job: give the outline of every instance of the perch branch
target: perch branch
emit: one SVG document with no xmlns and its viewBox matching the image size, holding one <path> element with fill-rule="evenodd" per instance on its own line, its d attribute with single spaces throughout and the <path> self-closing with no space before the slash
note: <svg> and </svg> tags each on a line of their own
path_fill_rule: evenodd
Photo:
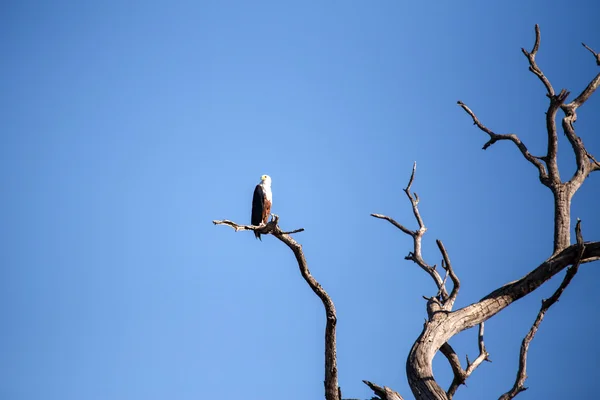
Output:
<svg viewBox="0 0 600 400">
<path fill-rule="evenodd" d="M 429 274 L 434 281 L 442 298 L 447 300 L 448 294 L 445 287 L 445 282 L 435 268 L 424 261 L 422 254 L 422 238 L 427 229 L 420 214 L 418 206 L 419 198 L 416 193 L 411 193 L 412 184 L 414 180 L 416 169 L 416 161 L 413 165 L 412 172 L 407 187 L 403 190 L 406 194 L 411 204 L 414 216 L 419 226 L 419 230 L 410 230 L 390 217 L 380 214 L 371 214 L 373 217 L 386 220 L 406 234 L 413 238 L 413 250 L 404 259 L 411 260 Z"/>
<path fill-rule="evenodd" d="M 568 268 L 564 278 L 560 285 L 551 297 L 542 301 L 542 306 L 531 328 L 523 340 L 520 349 L 519 366 L 516 379 L 513 387 L 499 398 L 499 400 L 508 400 L 512 399 L 521 392 L 527 390 L 524 384 L 527 377 L 526 371 L 527 363 L 527 356 L 530 343 L 533 339 L 546 313 L 551 306 L 556 303 L 564 291 L 578 271 L 585 249 L 580 227 L 580 220 L 578 220 L 576 227 L 577 245 L 579 249 L 576 261 L 572 266 Z"/>
<path fill-rule="evenodd" d="M 257 226 L 253 225 L 248 225 L 238 224 L 232 221 L 228 220 L 214 220 L 212 221 L 214 225 L 224 225 L 232 227 L 236 231 L 245 231 L 247 230 L 256 231 L 262 234 L 268 234 L 270 233 L 275 235 L 276 233 L 281 234 L 291 234 L 303 232 L 305 228 L 301 228 L 290 231 L 285 232 L 280 229 L 278 225 L 279 217 L 273 213 L 271 221 L 264 225 Z"/>
<path fill-rule="evenodd" d="M 340 400 L 340 391 L 338 381 L 336 346 L 336 327 L 337 321 L 336 310 L 333 301 L 324 289 L 310 273 L 303 251 L 302 246 L 291 237 L 289 233 L 294 233 L 303 231 L 303 229 L 297 229 L 289 232 L 285 232 L 280 229 L 278 225 L 279 217 L 273 213 L 271 221 L 264 226 L 241 225 L 228 220 L 216 220 L 212 222 L 216 225 L 227 225 L 236 230 L 249 230 L 258 231 L 265 234 L 270 233 L 289 247 L 295 255 L 301 274 L 304 279 L 313 291 L 321 300 L 325 309 L 326 315 L 325 342 L 325 396 L 326 400 Z"/>
</svg>

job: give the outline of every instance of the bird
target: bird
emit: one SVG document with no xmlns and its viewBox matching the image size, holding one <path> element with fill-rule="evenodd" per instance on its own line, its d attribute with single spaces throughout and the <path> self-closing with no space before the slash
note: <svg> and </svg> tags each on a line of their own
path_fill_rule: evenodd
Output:
<svg viewBox="0 0 600 400">
<path fill-rule="evenodd" d="M 267 224 L 272 205 L 271 177 L 267 175 L 262 175 L 260 183 L 256 185 L 253 196 L 251 219 L 251 224 L 255 226 L 263 226 Z M 262 241 L 260 232 L 254 231 L 255 237 Z"/>
</svg>

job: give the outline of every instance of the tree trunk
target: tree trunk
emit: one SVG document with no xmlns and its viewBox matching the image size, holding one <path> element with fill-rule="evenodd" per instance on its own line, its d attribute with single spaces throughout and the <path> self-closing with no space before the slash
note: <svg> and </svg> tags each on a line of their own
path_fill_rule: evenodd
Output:
<svg viewBox="0 0 600 400">
<path fill-rule="evenodd" d="M 561 184 L 553 188 L 554 202 L 554 245 L 553 254 L 556 254 L 570 245 L 570 213 L 572 193 L 568 184 Z"/>
<path fill-rule="evenodd" d="M 440 337 L 439 325 L 432 326 L 428 321 L 424 330 L 411 349 L 406 364 L 407 377 L 412 391 L 416 399 L 421 400 L 447 400 L 448 397 L 445 391 L 438 385 L 433 376 L 432 365 L 432 361 L 435 354 L 440 347 L 444 343 Z"/>
</svg>

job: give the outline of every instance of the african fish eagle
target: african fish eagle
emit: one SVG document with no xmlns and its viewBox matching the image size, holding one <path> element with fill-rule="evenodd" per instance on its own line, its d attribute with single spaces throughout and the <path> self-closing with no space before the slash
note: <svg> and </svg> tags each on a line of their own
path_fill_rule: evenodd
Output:
<svg viewBox="0 0 600 400">
<path fill-rule="evenodd" d="M 251 225 L 257 226 L 266 225 L 268 221 L 272 204 L 271 178 L 267 175 L 261 175 L 261 182 L 256 186 L 254 191 L 252 204 Z M 254 231 L 255 237 L 262 241 L 260 232 Z"/>
</svg>

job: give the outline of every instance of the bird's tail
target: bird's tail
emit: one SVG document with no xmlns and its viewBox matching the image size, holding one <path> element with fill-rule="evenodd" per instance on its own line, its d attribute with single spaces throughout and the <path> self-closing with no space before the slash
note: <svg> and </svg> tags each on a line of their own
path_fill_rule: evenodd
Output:
<svg viewBox="0 0 600 400">
<path fill-rule="evenodd" d="M 261 234 L 259 232 L 255 231 L 254 232 L 255 237 L 261 241 L 262 241 L 261 236 Z"/>
</svg>

